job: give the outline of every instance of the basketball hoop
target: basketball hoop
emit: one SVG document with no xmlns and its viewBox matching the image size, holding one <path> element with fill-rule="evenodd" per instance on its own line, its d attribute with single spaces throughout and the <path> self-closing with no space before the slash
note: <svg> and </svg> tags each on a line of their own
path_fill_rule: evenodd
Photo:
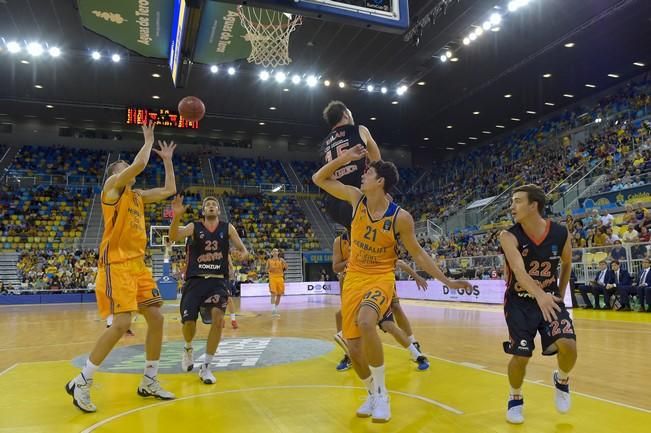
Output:
<svg viewBox="0 0 651 433">
<path fill-rule="evenodd" d="M 248 32 L 244 38 L 251 44 L 252 50 L 246 61 L 267 67 L 274 67 L 292 63 L 288 50 L 290 34 L 302 23 L 302 16 L 264 9 L 242 6 L 238 6 L 238 12 L 242 27 Z"/>
</svg>

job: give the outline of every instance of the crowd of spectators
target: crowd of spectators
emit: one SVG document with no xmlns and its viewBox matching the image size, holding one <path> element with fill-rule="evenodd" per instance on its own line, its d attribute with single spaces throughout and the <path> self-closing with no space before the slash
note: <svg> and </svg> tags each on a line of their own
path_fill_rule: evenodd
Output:
<svg viewBox="0 0 651 433">
<path fill-rule="evenodd" d="M 51 250 L 40 251 L 29 250 L 20 252 L 17 268 L 22 291 L 28 290 L 38 293 L 63 293 L 73 290 L 80 289 L 88 291 L 94 291 L 98 256 L 96 250 L 78 250 L 74 251 L 64 250 L 55 251 Z"/>
</svg>

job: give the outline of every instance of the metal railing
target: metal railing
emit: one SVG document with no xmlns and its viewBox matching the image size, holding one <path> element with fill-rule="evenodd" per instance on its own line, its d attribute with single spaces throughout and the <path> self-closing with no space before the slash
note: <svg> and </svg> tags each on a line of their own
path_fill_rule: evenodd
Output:
<svg viewBox="0 0 651 433">
<path fill-rule="evenodd" d="M 7 183 L 18 184 L 22 186 L 30 186 L 43 184 L 50 185 L 71 185 L 96 186 L 101 184 L 101 176 L 83 175 L 78 175 L 36 174 L 21 170 L 8 170 L 4 182 Z"/>
</svg>

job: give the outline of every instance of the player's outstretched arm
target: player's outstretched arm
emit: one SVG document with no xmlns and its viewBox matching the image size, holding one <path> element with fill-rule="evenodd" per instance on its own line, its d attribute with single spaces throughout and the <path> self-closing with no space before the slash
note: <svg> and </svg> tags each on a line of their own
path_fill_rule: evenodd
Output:
<svg viewBox="0 0 651 433">
<path fill-rule="evenodd" d="M 179 226 L 180 221 L 186 210 L 186 206 L 183 203 L 183 195 L 177 195 L 172 201 L 173 218 L 168 232 L 169 238 L 172 242 L 181 241 L 193 235 L 194 225 L 192 222 L 184 226 Z"/>
<path fill-rule="evenodd" d="M 424 278 L 419 275 L 414 269 L 405 262 L 401 260 L 397 260 L 396 264 L 396 268 L 401 270 L 411 276 L 417 284 L 418 289 L 421 290 L 426 291 L 428 287 L 427 282 Z"/>
<path fill-rule="evenodd" d="M 341 237 L 336 237 L 333 244 L 333 249 L 332 268 L 335 273 L 340 273 L 344 271 L 347 264 L 347 260 L 343 258 L 341 250 Z"/>
<path fill-rule="evenodd" d="M 405 247 L 412 258 L 417 265 L 431 276 L 440 281 L 448 287 L 457 289 L 460 288 L 471 289 L 472 285 L 468 281 L 462 280 L 451 280 L 442 272 L 435 262 L 429 255 L 419 244 L 416 238 L 414 228 L 414 222 L 412 217 L 405 209 L 400 209 L 399 213 L 396 219 L 396 231 Z"/>
<path fill-rule="evenodd" d="M 366 145 L 367 154 L 368 158 L 371 162 L 381 160 L 381 155 L 379 147 L 373 138 L 368 128 L 364 126 L 360 125 L 359 128 L 359 132 L 362 139 Z"/>
<path fill-rule="evenodd" d="M 104 191 L 117 190 L 122 190 L 126 185 L 130 184 L 132 180 L 144 170 L 149 160 L 154 140 L 154 134 L 155 124 L 152 122 L 147 124 L 143 124 L 142 127 L 144 138 L 144 144 L 130 165 L 123 171 L 108 178 L 104 186 Z"/>
<path fill-rule="evenodd" d="M 360 144 L 343 152 L 340 156 L 329 162 L 319 169 L 312 177 L 313 182 L 319 187 L 331 195 L 341 200 L 351 203 L 354 207 L 362 196 L 362 192 L 359 189 L 352 186 L 346 185 L 337 180 L 331 178 L 336 170 L 352 161 L 358 160 L 366 156 L 366 149 Z"/>
<path fill-rule="evenodd" d="M 160 149 L 152 149 L 156 154 L 160 156 L 163 161 L 165 170 L 165 185 L 162 187 L 139 191 L 143 199 L 143 203 L 149 203 L 162 201 L 175 194 L 176 194 L 176 189 L 175 178 L 172 160 L 173 155 L 176 145 L 173 141 L 168 144 L 167 142 L 158 140 L 158 142 Z"/>
<path fill-rule="evenodd" d="M 235 258 L 239 260 L 245 260 L 250 256 L 246 247 L 243 243 L 237 231 L 232 224 L 229 223 L 228 229 L 229 231 L 229 239 L 233 246 L 234 244 L 234 249 L 232 253 Z"/>
<path fill-rule="evenodd" d="M 519 285 L 535 298 L 541 309 L 544 319 L 549 322 L 557 319 L 556 311 L 560 311 L 562 309 L 556 304 L 562 300 L 548 293 L 546 293 L 528 273 L 525 268 L 524 262 L 518 248 L 517 237 L 505 230 L 499 234 L 499 241 L 509 267 L 513 273 Z"/>
</svg>

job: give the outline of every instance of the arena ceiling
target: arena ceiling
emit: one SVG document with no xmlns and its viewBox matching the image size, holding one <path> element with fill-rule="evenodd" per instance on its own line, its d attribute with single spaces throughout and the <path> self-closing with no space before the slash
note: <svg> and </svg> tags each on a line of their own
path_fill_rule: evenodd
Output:
<svg viewBox="0 0 651 433">
<path fill-rule="evenodd" d="M 307 18 L 291 38 L 290 53 L 294 61 L 288 71 L 314 72 L 333 81 L 332 86 L 311 88 L 262 82 L 256 77 L 260 69 L 242 61 L 234 65 L 238 72 L 230 78 L 222 71 L 213 75 L 208 65 L 194 65 L 187 89 L 174 89 L 166 61 L 141 57 L 83 28 L 74 0 L 0 0 L 0 37 L 9 40 L 39 40 L 60 46 L 64 54 L 58 58 L 31 58 L 27 54 L 9 55 L 4 44 L 0 44 L 0 96 L 0 120 L 36 116 L 44 122 L 114 127 L 125 120 L 125 106 L 174 107 L 181 97 L 194 94 L 205 100 L 208 114 L 201 124 L 202 132 L 216 131 L 289 136 L 296 140 L 317 141 L 327 130 L 321 118 L 321 109 L 331 99 L 341 99 L 352 109 L 357 122 L 370 127 L 377 141 L 386 145 L 404 145 L 437 153 L 485 142 L 511 130 L 650 70 L 651 58 L 651 2 L 647 0 L 531 0 L 516 12 L 507 12 L 508 1 L 453 0 L 434 24 L 425 25 L 417 47 L 412 38 Z M 480 25 L 495 11 L 504 16 L 497 32 L 487 31 L 467 46 L 461 41 L 475 25 Z M 441 0 L 410 0 L 412 23 L 427 15 Z M 120 52 L 122 62 L 92 61 L 90 51 Z M 448 47 L 452 49 L 456 62 L 439 60 Z M 409 86 L 405 95 L 397 96 L 394 91 L 401 83 Z M 343 90 L 333 84 L 341 79 L 348 84 Z M 368 82 L 377 86 L 373 94 L 365 90 Z M 376 90 L 382 85 L 389 87 L 386 96 Z"/>
</svg>

